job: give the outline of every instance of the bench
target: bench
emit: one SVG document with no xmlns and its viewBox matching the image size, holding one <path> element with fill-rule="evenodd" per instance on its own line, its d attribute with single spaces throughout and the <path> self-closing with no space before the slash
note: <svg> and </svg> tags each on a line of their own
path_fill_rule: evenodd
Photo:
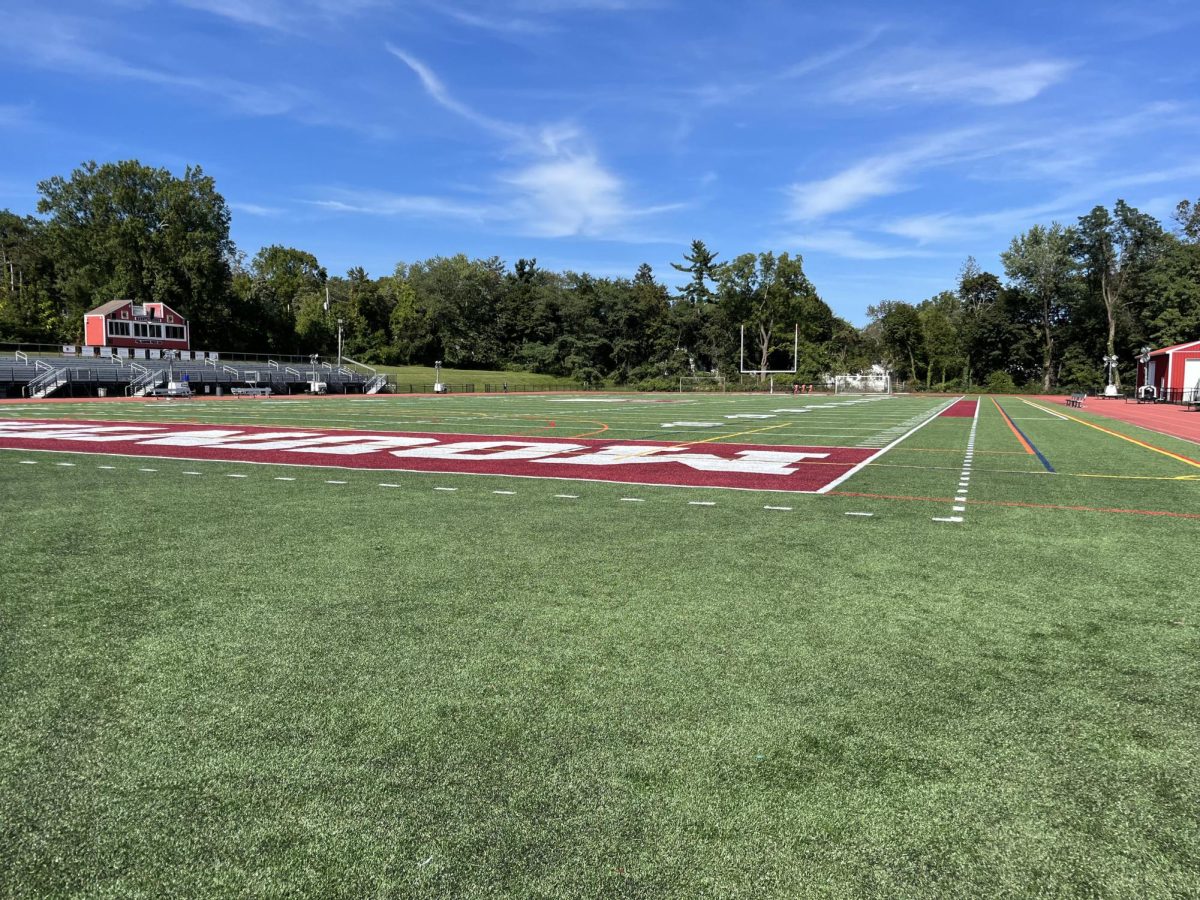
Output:
<svg viewBox="0 0 1200 900">
<path fill-rule="evenodd" d="M 234 387 L 230 389 L 231 395 L 238 396 L 259 397 L 272 395 L 272 389 L 269 387 Z"/>
<path fill-rule="evenodd" d="M 1073 393 L 1066 399 L 1066 405 L 1078 408 L 1082 408 L 1087 395 L 1084 393 Z"/>
</svg>

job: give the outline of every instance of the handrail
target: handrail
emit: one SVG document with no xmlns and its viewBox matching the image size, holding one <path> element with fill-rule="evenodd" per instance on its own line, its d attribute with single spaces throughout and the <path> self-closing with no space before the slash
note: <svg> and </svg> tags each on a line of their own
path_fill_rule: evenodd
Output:
<svg viewBox="0 0 1200 900">
<path fill-rule="evenodd" d="M 15 359 L 23 362 L 28 365 L 28 354 L 18 349 L 15 353 Z"/>
<path fill-rule="evenodd" d="M 217 368 L 217 361 L 208 357 L 203 360 L 204 365 L 209 366 L 215 369 Z"/>
<path fill-rule="evenodd" d="M 53 371 L 54 367 L 39 359 L 34 360 L 35 371 L 41 372 L 44 371 Z"/>
<path fill-rule="evenodd" d="M 273 368 L 278 370 L 280 367 L 278 362 L 269 359 L 267 362 L 268 368 Z"/>
<path fill-rule="evenodd" d="M 135 362 L 131 362 L 130 367 L 131 371 L 140 373 L 142 375 L 148 374 L 150 370 L 146 367 L 139 364 Z"/>
<path fill-rule="evenodd" d="M 285 374 L 289 374 L 294 375 L 298 377 L 304 377 L 301 372 L 291 367 L 288 367 L 284 370 Z"/>
<path fill-rule="evenodd" d="M 238 369 L 222 364 L 221 369 L 223 373 L 228 373 L 241 378 L 241 373 Z"/>
</svg>

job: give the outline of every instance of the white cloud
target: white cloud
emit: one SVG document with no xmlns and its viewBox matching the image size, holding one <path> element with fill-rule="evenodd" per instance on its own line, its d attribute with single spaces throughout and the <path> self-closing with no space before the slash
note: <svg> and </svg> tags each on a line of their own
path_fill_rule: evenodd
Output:
<svg viewBox="0 0 1200 900">
<path fill-rule="evenodd" d="M 863 260 L 878 260 L 934 256 L 934 253 L 909 247 L 895 247 L 868 241 L 845 229 L 829 229 L 820 232 L 794 235 L 784 238 L 781 243 L 795 246 L 803 253 L 810 251 L 818 251 L 845 258 Z"/>
<path fill-rule="evenodd" d="M 853 80 L 836 91 L 835 96 L 847 101 L 891 101 L 913 99 L 921 102 L 950 100 L 982 105 L 1005 105 L 1025 102 L 1034 98 L 1053 85 L 1063 80 L 1076 64 L 1062 60 L 1034 60 L 1012 64 L 981 64 L 969 61 L 953 61 L 903 68 L 894 64 Z"/>
<path fill-rule="evenodd" d="M 330 22 L 355 16 L 373 7 L 380 6 L 383 0 L 173 0 L 176 4 L 232 21 L 238 24 L 282 31 L 299 29 L 315 21 Z"/>
<path fill-rule="evenodd" d="M 502 179 L 518 190 L 517 207 L 535 234 L 552 237 L 576 235 L 603 235 L 626 220 L 630 213 L 621 197 L 622 183 L 618 178 L 598 164 L 594 158 L 584 156 L 537 162 Z"/>
<path fill-rule="evenodd" d="M 579 126 L 568 122 L 550 123 L 531 126 L 490 117 L 454 97 L 439 77 L 427 64 L 401 48 L 386 42 L 385 49 L 415 73 L 427 94 L 441 107 L 505 142 L 507 152 L 530 158 L 526 165 L 498 174 L 493 185 L 484 187 L 495 199 L 487 207 L 465 206 L 452 199 L 404 196 L 387 214 L 404 214 L 461 216 L 467 208 L 483 220 L 514 222 L 523 233 L 554 237 L 581 235 L 596 237 L 618 237 L 624 224 L 637 217 L 655 214 L 677 207 L 663 206 L 638 209 L 630 207 L 624 198 L 624 181 L 599 161 Z"/>
<path fill-rule="evenodd" d="M 786 189 L 791 201 L 788 218 L 800 221 L 811 221 L 855 207 L 872 198 L 894 194 L 907 189 L 909 176 L 920 167 L 946 161 L 969 149 L 979 137 L 979 130 L 967 129 L 930 136 L 901 150 L 864 159 L 827 178 L 793 184 Z"/>
<path fill-rule="evenodd" d="M 333 197 L 312 202 L 313 205 L 334 212 L 353 213 L 383 216 L 404 216 L 438 218 L 452 218 L 481 221 L 496 212 L 485 205 L 474 205 L 427 195 L 409 195 L 375 191 L 350 191 L 341 190 L 332 192 Z"/>
<path fill-rule="evenodd" d="M 279 208 L 266 206 L 252 203 L 238 202 L 230 202 L 229 205 L 232 210 L 250 215 L 261 217 L 270 217 L 282 214 L 283 210 Z"/>
</svg>

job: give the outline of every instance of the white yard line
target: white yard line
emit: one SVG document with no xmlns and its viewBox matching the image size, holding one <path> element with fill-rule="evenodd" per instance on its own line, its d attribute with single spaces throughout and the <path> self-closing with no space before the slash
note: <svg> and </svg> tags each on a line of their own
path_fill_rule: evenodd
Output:
<svg viewBox="0 0 1200 900">
<path fill-rule="evenodd" d="M 905 433 L 861 462 L 857 464 L 845 473 L 815 492 L 819 494 L 825 494 L 845 481 L 925 426 L 936 418 L 953 404 L 965 398 L 961 396 L 949 401 L 941 406 L 934 409 L 925 419 Z M 977 413 L 979 408 L 977 403 Z"/>
<path fill-rule="evenodd" d="M 968 436 L 967 447 L 955 498 L 955 503 L 952 507 L 952 512 L 965 512 L 966 495 L 969 489 L 971 461 L 973 456 L 980 411 L 982 403 L 977 402 L 976 408 Z M 932 517 L 933 522 L 961 523 L 965 520 L 963 516 L 950 516 L 946 517 Z"/>
</svg>

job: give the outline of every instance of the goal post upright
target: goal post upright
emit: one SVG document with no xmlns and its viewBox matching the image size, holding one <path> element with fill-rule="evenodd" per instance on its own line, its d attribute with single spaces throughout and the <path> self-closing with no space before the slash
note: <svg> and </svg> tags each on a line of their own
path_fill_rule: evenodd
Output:
<svg viewBox="0 0 1200 900">
<path fill-rule="evenodd" d="M 739 370 L 741 374 L 746 374 L 762 376 L 777 374 L 796 374 L 798 370 L 798 358 L 799 326 L 796 322 L 794 329 L 793 364 L 791 368 L 785 369 L 770 369 L 766 368 L 756 369 L 745 369 L 745 350 L 744 339 L 745 325 L 740 325 L 740 349 Z"/>
</svg>

